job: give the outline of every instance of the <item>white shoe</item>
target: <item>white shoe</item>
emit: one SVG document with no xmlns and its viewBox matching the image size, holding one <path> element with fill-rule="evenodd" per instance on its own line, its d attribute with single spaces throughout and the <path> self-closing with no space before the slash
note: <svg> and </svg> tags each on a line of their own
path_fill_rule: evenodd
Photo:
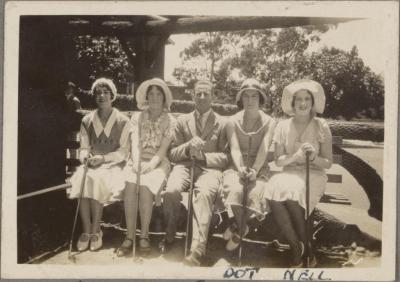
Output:
<svg viewBox="0 0 400 282">
<path fill-rule="evenodd" d="M 92 234 L 90 238 L 90 251 L 94 251 L 99 250 L 102 246 L 102 238 L 103 234 L 101 230 L 100 231 L 99 233 Z"/>
<path fill-rule="evenodd" d="M 79 238 L 77 244 L 77 250 L 81 252 L 86 250 L 88 249 L 90 240 L 91 234 L 87 233 L 82 233 Z"/>
</svg>

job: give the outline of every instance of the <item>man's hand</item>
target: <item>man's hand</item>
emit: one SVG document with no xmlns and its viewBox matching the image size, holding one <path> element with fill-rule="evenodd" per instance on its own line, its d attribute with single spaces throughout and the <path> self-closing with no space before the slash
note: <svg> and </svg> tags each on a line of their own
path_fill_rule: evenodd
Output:
<svg viewBox="0 0 400 282">
<path fill-rule="evenodd" d="M 196 158 L 194 159 L 199 160 L 201 161 L 205 160 L 205 156 L 203 152 L 203 151 L 195 149 L 192 149 L 192 147 L 189 151 L 190 153 L 190 157 L 192 158 Z"/>
<path fill-rule="evenodd" d="M 201 151 L 199 150 L 204 150 L 205 143 L 206 142 L 199 137 L 197 135 L 190 140 L 189 146 L 190 150 L 196 150 Z"/>
</svg>

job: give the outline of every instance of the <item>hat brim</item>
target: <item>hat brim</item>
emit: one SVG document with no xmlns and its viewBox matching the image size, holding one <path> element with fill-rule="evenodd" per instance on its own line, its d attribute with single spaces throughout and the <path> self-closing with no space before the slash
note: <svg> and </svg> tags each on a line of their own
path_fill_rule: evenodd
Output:
<svg viewBox="0 0 400 282">
<path fill-rule="evenodd" d="M 249 88 L 244 88 L 239 91 L 236 96 L 236 103 L 238 103 L 241 99 L 241 97 L 244 91 L 249 90 L 256 90 L 262 97 L 264 101 L 264 105 L 267 101 L 267 97 L 265 93 L 261 90 L 254 87 L 247 87 Z"/>
<path fill-rule="evenodd" d="M 111 102 L 114 102 L 116 99 L 118 94 L 117 91 L 116 87 L 112 80 L 105 78 L 100 78 L 93 82 L 91 89 L 91 93 L 94 94 L 94 91 L 96 87 L 103 84 L 103 85 L 107 85 L 111 92 L 112 98 L 111 97 Z"/>
<path fill-rule="evenodd" d="M 137 106 L 140 110 L 145 110 L 148 106 L 148 104 L 146 99 L 146 95 L 148 88 L 149 87 L 155 85 L 161 87 L 165 95 L 165 100 L 164 102 L 165 106 L 168 110 L 169 112 L 172 102 L 172 94 L 169 88 L 164 82 L 153 79 L 151 79 L 143 82 L 138 88 L 136 92 L 136 96 Z"/>
<path fill-rule="evenodd" d="M 324 112 L 326 99 L 324 91 L 322 87 L 318 82 L 311 80 L 301 80 L 293 82 L 284 88 L 281 100 L 281 105 L 283 112 L 290 116 L 292 116 L 295 114 L 293 110 L 292 103 L 294 94 L 300 90 L 307 90 L 311 92 L 314 98 L 314 103 L 313 110 L 317 113 L 321 114 Z"/>
</svg>

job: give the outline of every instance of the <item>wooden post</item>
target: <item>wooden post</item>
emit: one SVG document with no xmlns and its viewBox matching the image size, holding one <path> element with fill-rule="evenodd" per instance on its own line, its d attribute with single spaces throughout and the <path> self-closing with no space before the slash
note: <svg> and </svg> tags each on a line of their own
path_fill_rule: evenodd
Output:
<svg viewBox="0 0 400 282">
<path fill-rule="evenodd" d="M 138 36 L 134 38 L 135 63 L 134 66 L 134 82 L 137 88 L 140 83 L 145 80 L 147 76 L 146 59 L 146 37 L 142 36 Z"/>
<path fill-rule="evenodd" d="M 148 46 L 146 54 L 147 54 L 146 59 L 146 63 L 148 70 L 148 78 L 154 77 L 163 78 L 164 76 L 164 69 L 165 49 L 165 45 L 169 35 L 164 35 L 162 36 L 152 36 L 148 38 Z"/>
</svg>

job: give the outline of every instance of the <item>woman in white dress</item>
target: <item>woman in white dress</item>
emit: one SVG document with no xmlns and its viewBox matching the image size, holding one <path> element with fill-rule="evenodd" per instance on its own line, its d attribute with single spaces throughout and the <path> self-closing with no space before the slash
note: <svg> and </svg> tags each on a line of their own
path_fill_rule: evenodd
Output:
<svg viewBox="0 0 400 282">
<path fill-rule="evenodd" d="M 303 256 L 305 248 L 306 234 L 306 223 L 305 219 L 306 199 L 305 194 L 306 190 L 305 183 L 306 173 L 305 168 L 306 152 L 310 152 L 310 215 L 325 191 L 327 180 L 325 169 L 331 168 L 332 160 L 332 136 L 328 124 L 324 119 L 316 117 L 316 113 L 323 113 L 325 105 L 325 95 L 322 87 L 318 82 L 303 79 L 292 83 L 284 89 L 281 104 L 283 111 L 291 117 L 278 123 L 273 140 L 275 144 L 275 162 L 277 166 L 284 167 L 282 172 L 272 176 L 266 188 L 264 196 L 267 200 L 272 211 L 272 215 L 285 236 L 292 250 L 292 267 L 303 267 Z M 315 257 L 312 258 L 315 264 Z"/>
<path fill-rule="evenodd" d="M 84 165 L 88 166 L 80 208 L 80 213 L 83 226 L 83 232 L 80 236 L 77 245 L 78 251 L 84 251 L 90 247 L 91 252 L 97 250 L 102 247 L 102 233 L 100 227 L 100 221 L 102 217 L 103 206 L 119 200 L 125 186 L 124 176 L 122 169 L 124 167 L 128 152 L 129 119 L 112 106 L 112 102 L 116 99 L 117 91 L 113 82 L 110 79 L 100 78 L 93 83 L 91 90 L 95 97 L 98 109 L 86 115 L 82 120 L 80 130 L 80 146 L 79 157 L 83 165 L 79 167 L 70 180 L 72 187 L 68 192 L 71 199 L 80 197 L 80 188 L 84 172 Z"/>
<path fill-rule="evenodd" d="M 136 209 L 135 204 L 137 202 L 140 216 L 141 228 L 139 243 L 139 249 L 143 252 L 150 251 L 149 229 L 154 201 L 159 201 L 161 191 L 171 170 L 170 163 L 166 155 L 172 139 L 172 135 L 175 124 L 175 119 L 169 112 L 172 101 L 172 95 L 168 87 L 164 81 L 157 78 L 144 81 L 139 87 L 136 93 L 137 107 L 143 111 L 135 114 L 131 117 L 131 131 L 130 135 L 131 145 L 131 156 L 127 166 L 124 169 L 127 183 L 125 191 L 124 201 L 127 230 L 127 235 L 117 252 L 117 256 L 125 256 L 132 250 L 133 238 L 135 235 L 133 215 Z M 139 149 L 141 157 L 140 178 L 140 187 L 137 188 L 137 175 L 139 159 Z M 136 199 L 136 189 L 140 198 Z"/>
</svg>

